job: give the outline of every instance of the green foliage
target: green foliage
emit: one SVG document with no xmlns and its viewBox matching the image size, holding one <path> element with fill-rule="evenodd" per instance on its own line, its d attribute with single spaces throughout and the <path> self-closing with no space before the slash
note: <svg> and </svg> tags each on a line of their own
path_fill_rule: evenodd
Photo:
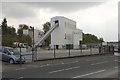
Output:
<svg viewBox="0 0 120 80">
<path fill-rule="evenodd" d="M 97 43 L 104 42 L 103 38 L 98 39 L 95 35 L 89 34 L 84 34 L 83 32 L 83 43 L 82 41 L 83 45 L 85 43 Z"/>
<path fill-rule="evenodd" d="M 49 31 L 51 23 L 50 25 L 50 22 L 45 22 L 47 23 L 43 24 L 43 29 L 45 33 L 48 31 Z"/>
<path fill-rule="evenodd" d="M 7 26 L 7 22 L 6 18 L 4 18 L 1 25 L 2 31 L 2 45 L 5 46 L 12 46 L 13 42 L 14 42 L 18 39 L 16 38 L 17 36 L 16 31 L 14 27 L 11 27 Z"/>
<path fill-rule="evenodd" d="M 7 21 L 5 17 L 2 22 L 2 26 L 1 24 L 2 30 L 2 34 L 5 34 L 3 35 L 7 34 Z"/>
<path fill-rule="evenodd" d="M 23 32 L 24 29 L 28 29 L 29 30 L 28 26 L 24 24 L 25 25 L 18 25 L 20 26 L 24 26 L 20 28 L 19 27 L 17 34 L 18 32 L 18 38 L 19 42 L 23 43 L 27 43 L 30 47 L 32 44 L 32 40 L 30 36 L 28 35 L 24 35 Z"/>
<path fill-rule="evenodd" d="M 28 43 L 29 46 L 31 46 L 32 42 L 32 40 L 30 36 L 28 35 L 21 35 L 20 39 L 19 37 L 19 42 L 24 43 Z"/>
<path fill-rule="evenodd" d="M 25 24 L 20 24 L 19 27 L 21 27 L 23 29 L 29 29 L 29 27 Z"/>
<path fill-rule="evenodd" d="M 45 22 L 47 23 L 43 24 L 43 29 L 45 34 L 47 31 L 49 31 L 51 23 L 50 25 L 50 22 Z M 50 44 L 51 40 L 51 36 L 49 36 L 45 41 L 45 45 L 48 46 Z"/>
<path fill-rule="evenodd" d="M 2 29 L 2 46 L 12 46 L 13 44 L 13 42 L 18 42 L 16 41 L 23 43 L 28 43 L 28 45 L 31 45 L 32 44 L 32 40 L 30 36 L 28 35 L 23 35 L 23 29 L 28 29 L 28 26 L 26 25 L 23 26 L 25 27 L 18 29 L 18 31 L 16 34 L 16 29 L 13 27 L 7 26 L 7 22 L 6 18 L 4 18 L 1 25 L 0 26 Z M 17 36 L 17 34 L 18 34 L 18 35 Z"/>
</svg>

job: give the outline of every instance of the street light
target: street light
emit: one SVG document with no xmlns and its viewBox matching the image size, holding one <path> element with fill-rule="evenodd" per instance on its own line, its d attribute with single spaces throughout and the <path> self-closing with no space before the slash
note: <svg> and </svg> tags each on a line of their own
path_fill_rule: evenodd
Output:
<svg viewBox="0 0 120 80">
<path fill-rule="evenodd" d="M 34 41 L 34 27 L 30 26 L 30 27 L 33 32 L 33 47 L 32 54 L 33 52 L 32 57 L 32 61 L 34 61 L 35 50 Z"/>
</svg>

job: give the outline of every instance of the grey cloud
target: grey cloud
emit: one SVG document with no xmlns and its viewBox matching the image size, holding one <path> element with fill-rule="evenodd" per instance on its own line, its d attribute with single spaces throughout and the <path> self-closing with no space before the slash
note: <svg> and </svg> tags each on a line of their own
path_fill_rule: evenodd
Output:
<svg viewBox="0 0 120 80">
<path fill-rule="evenodd" d="M 5 17 L 19 18 L 25 18 L 30 17 L 28 16 L 34 17 L 35 15 L 34 9 L 31 8 L 23 4 L 15 3 L 2 3 L 2 14 L 6 16 Z"/>
<path fill-rule="evenodd" d="M 3 2 L 2 5 L 2 10 L 3 8 L 2 12 L 6 17 L 19 18 L 33 17 L 37 16 L 36 13 L 38 13 L 33 10 L 35 9 L 37 9 L 44 8 L 42 9 L 49 8 L 53 11 L 51 13 L 55 11 L 60 12 L 58 13 L 63 13 L 72 12 L 83 9 L 85 9 L 96 6 L 101 4 L 101 2 L 37 2 L 39 3 L 35 2 L 17 2 L 19 3 L 15 2 Z"/>
<path fill-rule="evenodd" d="M 83 9 L 87 9 L 88 8 L 97 6 L 101 4 L 103 2 L 40 2 L 36 3 L 23 3 L 32 7 L 39 8 L 49 8 L 53 10 L 51 11 L 56 11 L 60 13 L 74 12 L 75 11 Z"/>
</svg>

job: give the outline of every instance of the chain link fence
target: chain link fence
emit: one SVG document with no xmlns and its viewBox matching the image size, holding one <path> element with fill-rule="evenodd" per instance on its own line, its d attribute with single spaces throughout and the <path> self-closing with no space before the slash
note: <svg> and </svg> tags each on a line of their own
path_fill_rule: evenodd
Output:
<svg viewBox="0 0 120 80">
<path fill-rule="evenodd" d="M 34 60 L 44 60 L 48 59 L 63 58 L 71 57 L 82 56 L 86 56 L 95 55 L 108 54 L 112 54 L 118 50 L 118 48 L 114 46 L 110 45 L 111 46 L 105 45 L 107 46 L 95 45 L 86 45 L 84 44 L 80 46 L 76 45 L 75 47 L 75 45 L 72 47 L 66 47 L 66 46 L 63 48 L 57 48 L 55 44 L 54 47 L 50 48 L 51 47 L 36 47 L 35 50 L 35 55 Z M 31 56 L 33 55 L 28 55 L 30 56 L 26 56 L 26 61 L 27 59 L 30 63 L 33 57 Z M 32 49 L 31 52 L 32 54 Z"/>
<path fill-rule="evenodd" d="M 83 56 L 93 55 L 100 54 L 110 54 L 114 53 L 114 46 L 91 46 L 93 45 L 89 46 L 85 45 L 87 46 L 83 45 L 78 47 L 80 48 L 75 48 L 75 50 L 73 45 L 73 48 L 65 48 L 67 47 L 63 48 L 56 48 L 55 44 L 54 47 L 55 48 L 48 48 L 50 47 L 47 48 L 37 47 L 35 53 L 36 51 L 35 56 L 35 60 L 42 60 L 47 59 L 62 58 L 70 57 Z"/>
</svg>

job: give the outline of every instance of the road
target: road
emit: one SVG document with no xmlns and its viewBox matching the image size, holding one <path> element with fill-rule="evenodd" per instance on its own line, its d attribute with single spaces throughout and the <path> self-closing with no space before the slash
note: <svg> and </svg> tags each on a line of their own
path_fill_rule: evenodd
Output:
<svg viewBox="0 0 120 80">
<path fill-rule="evenodd" d="M 3 72 L 3 78 L 15 78 L 19 79 L 26 78 L 70 78 L 74 79 L 79 78 L 118 78 L 118 63 L 120 62 L 116 56 L 112 55 L 97 55 L 93 56 L 79 57 L 74 58 L 60 59 L 45 61 L 39 61 L 29 64 L 23 64 L 22 66 L 18 65 L 11 65 L 8 69 L 4 69 Z"/>
</svg>

